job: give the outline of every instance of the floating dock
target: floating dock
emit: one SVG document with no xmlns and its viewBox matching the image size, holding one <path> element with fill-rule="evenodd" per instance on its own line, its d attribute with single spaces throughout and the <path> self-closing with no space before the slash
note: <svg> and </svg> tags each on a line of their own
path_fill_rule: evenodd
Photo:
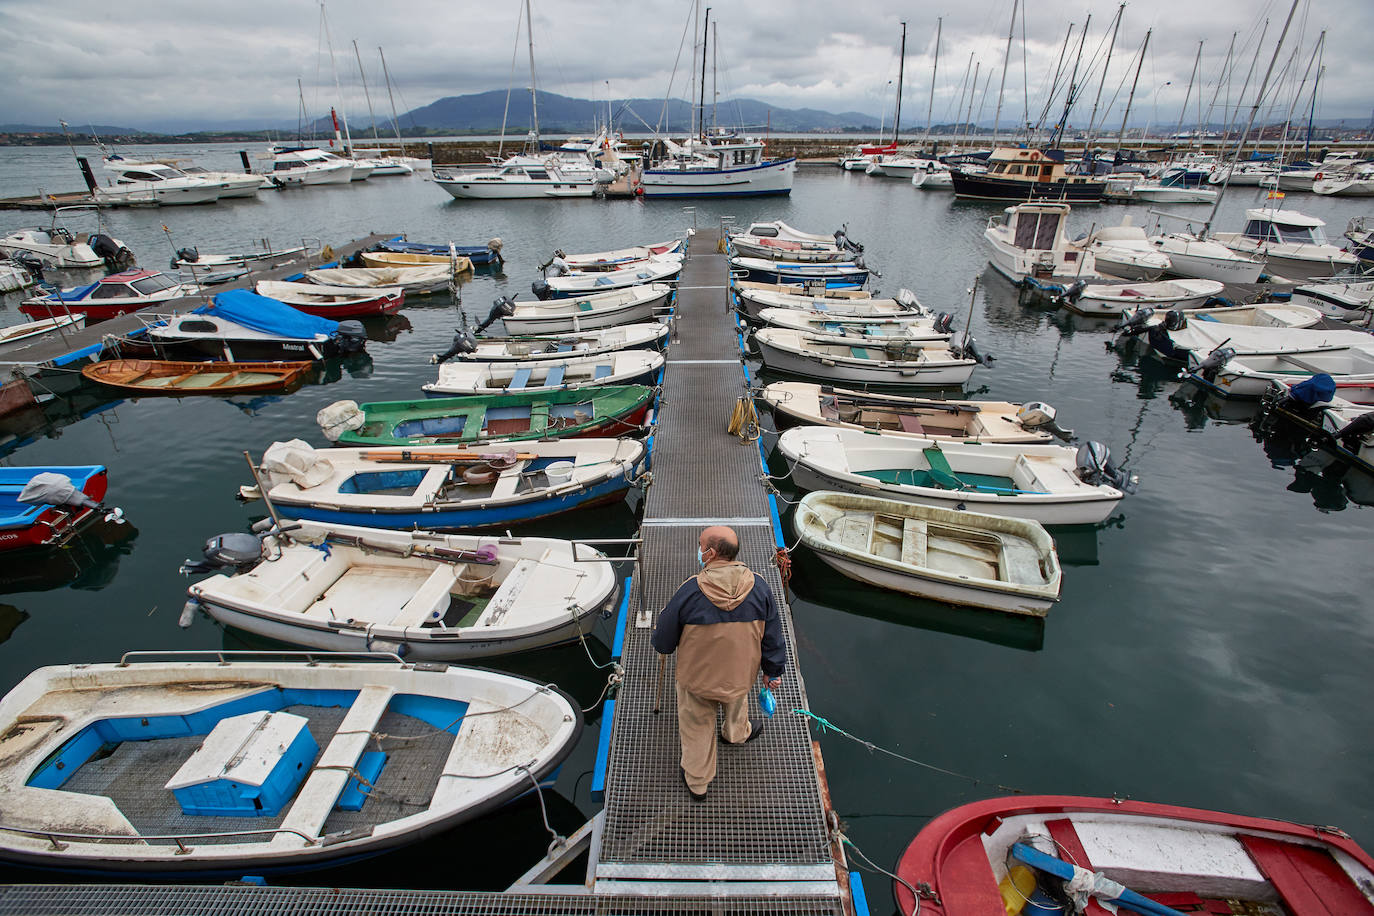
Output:
<svg viewBox="0 0 1374 916">
<path fill-rule="evenodd" d="M 605 803 L 601 813 L 503 893 L 230 886 L 0 885 L 0 914 L 117 914 L 180 912 L 227 914 L 345 913 L 520 914 L 788 913 L 797 916 L 866 915 L 862 884 L 846 867 L 830 833 L 833 820 L 819 751 L 803 718 L 789 713 L 808 704 L 797 660 L 792 622 L 775 556 L 783 541 L 777 505 L 763 488 L 764 454 L 758 442 L 739 439 L 725 430 L 737 397 L 748 392 L 749 376 L 740 356 L 739 329 L 728 299 L 726 258 L 716 252 L 718 233 L 703 232 L 694 237 L 680 282 L 653 441 L 653 482 L 645 497 L 638 560 L 619 619 L 612 653 L 623 665 L 623 682 L 605 709 L 591 792 Z M 657 613 L 682 582 L 696 572 L 697 535 L 709 524 L 730 524 L 741 536 L 740 558 L 768 581 L 778 602 L 789 660 L 777 696 L 778 710 L 758 739 L 744 747 L 721 747 L 717 775 L 704 802 L 692 802 L 680 778 L 673 657 L 663 665 L 649 642 Z M 548 884 L 578 853 L 587 852 L 587 870 L 582 883 Z M 343 248 L 339 254 L 382 238 L 375 236 Z"/>
</svg>

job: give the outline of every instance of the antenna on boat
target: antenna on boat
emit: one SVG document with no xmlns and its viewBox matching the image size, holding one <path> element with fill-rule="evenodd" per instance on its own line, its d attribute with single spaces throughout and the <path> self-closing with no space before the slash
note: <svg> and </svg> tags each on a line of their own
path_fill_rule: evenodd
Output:
<svg viewBox="0 0 1374 916">
<path fill-rule="evenodd" d="M 1241 151 L 1263 101 L 1264 94 L 1300 0 L 1293 0 L 1290 10 L 1257 94 L 1245 128 L 1238 139 L 1235 156 L 1231 168 L 1226 169 L 1224 179 L 1212 210 L 1199 235 L 1200 238 L 1206 238 L 1217 215 L 1220 204 L 1223 198 Z"/>
</svg>

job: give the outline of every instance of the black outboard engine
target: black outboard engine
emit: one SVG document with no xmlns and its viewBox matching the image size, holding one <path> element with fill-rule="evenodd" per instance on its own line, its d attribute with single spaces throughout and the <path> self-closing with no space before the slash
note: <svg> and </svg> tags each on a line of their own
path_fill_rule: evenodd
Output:
<svg viewBox="0 0 1374 916">
<path fill-rule="evenodd" d="M 515 304 L 513 300 L 504 296 L 495 300 L 493 305 L 486 319 L 476 327 L 476 333 L 479 334 L 496 321 L 513 315 L 515 311 Z"/>
<path fill-rule="evenodd" d="M 1137 336 L 1147 330 L 1149 320 L 1155 313 L 1154 307 L 1144 306 L 1129 310 L 1123 310 L 1120 321 L 1114 330 L 1122 337 L 1129 338 Z"/>
<path fill-rule="evenodd" d="M 1163 325 L 1166 330 L 1171 332 L 1181 330 L 1187 327 L 1187 319 L 1185 314 L 1179 309 L 1170 309 L 1165 313 Z"/>
<path fill-rule="evenodd" d="M 1335 381 L 1328 373 L 1318 373 L 1287 388 L 1282 397 L 1276 399 L 1274 406 L 1300 413 L 1310 414 L 1322 404 L 1329 403 L 1336 394 L 1337 388 Z"/>
<path fill-rule="evenodd" d="M 934 320 L 933 329 L 937 334 L 947 334 L 951 333 L 954 316 L 948 313 L 940 312 Z"/>
<path fill-rule="evenodd" d="M 430 364 L 441 364 L 461 354 L 473 353 L 476 349 L 476 342 L 472 334 L 464 329 L 457 329 L 450 348 L 442 354 L 437 354 L 431 357 Z"/>
<path fill-rule="evenodd" d="M 1347 451 L 1358 454 L 1360 450 L 1362 441 L 1374 433 L 1374 412 L 1369 412 L 1361 415 L 1336 432 L 1334 437 Z"/>
<path fill-rule="evenodd" d="M 1109 449 L 1101 443 L 1090 440 L 1079 447 L 1076 457 L 1076 469 L 1078 477 L 1087 484 L 1096 486 L 1109 485 L 1129 494 L 1136 491 L 1138 481 L 1134 475 L 1116 467 L 1111 462 Z"/>
<path fill-rule="evenodd" d="M 962 344 L 950 346 L 950 353 L 956 359 L 971 359 L 985 366 L 990 366 L 994 358 L 991 354 L 982 353 L 975 338 L 966 334 Z"/>
<path fill-rule="evenodd" d="M 1065 287 L 1060 294 L 1059 298 L 1061 302 L 1077 302 L 1081 296 L 1087 285 L 1087 281 L 1080 279 Z"/>
<path fill-rule="evenodd" d="M 112 272 L 119 272 L 134 267 L 136 262 L 132 252 L 110 236 L 98 232 L 90 237 L 89 244 L 95 254 L 104 259 L 108 269 Z"/>
<path fill-rule="evenodd" d="M 850 251 L 857 253 L 861 253 L 864 249 L 863 245 L 850 239 L 847 234 L 847 224 L 842 224 L 841 228 L 834 232 L 835 244 L 837 248 Z"/>
<path fill-rule="evenodd" d="M 531 289 L 536 298 L 543 300 L 547 300 L 552 297 L 553 291 L 545 279 L 540 279 L 534 281 L 531 285 Z"/>
<path fill-rule="evenodd" d="M 177 249 L 175 261 L 179 261 L 193 263 L 198 262 L 199 258 L 198 249 L 194 247 Z"/>
<path fill-rule="evenodd" d="M 211 538 L 205 543 L 202 560 L 186 559 L 179 570 L 184 575 L 230 570 L 234 572 L 243 572 L 257 564 L 262 557 L 262 542 L 256 535 L 245 533 L 227 533 Z"/>
<path fill-rule="evenodd" d="M 29 273 L 36 283 L 41 284 L 45 282 L 45 277 L 42 262 L 35 257 L 21 253 L 17 253 L 11 256 L 12 260 Z"/>
<path fill-rule="evenodd" d="M 1220 369 L 1236 355 L 1236 351 L 1232 348 L 1222 346 L 1214 350 L 1198 363 L 1193 371 L 1209 383 L 1214 382 Z"/>
<path fill-rule="evenodd" d="M 365 328 L 361 322 L 355 319 L 339 321 L 336 336 L 337 344 L 341 354 L 359 353 L 365 349 L 367 337 Z"/>
</svg>

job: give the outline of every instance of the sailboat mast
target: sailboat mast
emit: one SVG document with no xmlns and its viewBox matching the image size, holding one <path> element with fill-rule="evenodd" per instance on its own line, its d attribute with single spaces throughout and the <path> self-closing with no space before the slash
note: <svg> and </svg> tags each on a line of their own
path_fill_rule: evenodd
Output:
<svg viewBox="0 0 1374 916">
<path fill-rule="evenodd" d="M 1123 117 L 1122 125 L 1118 137 L 1117 145 L 1118 151 L 1122 148 L 1124 141 L 1124 135 L 1138 82 L 1151 35 L 1153 30 L 1149 28 L 1143 41 L 1139 56 L 1136 70 Z"/>
<path fill-rule="evenodd" d="M 1229 96 L 1229 86 L 1236 40 L 1238 34 L 1234 31 L 1224 63 L 1215 88 L 1213 98 L 1210 103 L 1204 123 L 1209 125 L 1224 81 L 1228 88 L 1228 98 Z"/>
<path fill-rule="evenodd" d="M 904 19 L 901 23 L 902 32 L 899 55 L 899 72 L 894 125 L 894 143 L 899 143 L 901 107 L 902 101 L 907 23 Z"/>
<path fill-rule="evenodd" d="M 1215 219 L 1221 202 L 1229 185 L 1230 178 L 1241 150 L 1262 104 L 1267 86 L 1300 0 L 1294 0 L 1290 10 L 1252 107 L 1246 126 L 1241 135 L 1237 144 L 1236 153 L 1230 168 L 1226 169 L 1225 176 L 1212 210 L 1198 237 L 1206 238 Z"/>
<path fill-rule="evenodd" d="M 1309 112 L 1309 116 L 1304 144 L 1304 159 L 1309 155 L 1317 94 L 1321 76 L 1324 71 L 1323 58 L 1322 52 L 1326 31 L 1322 30 L 1318 42 L 1317 72 L 1314 82 Z"/>
<path fill-rule="evenodd" d="M 1004 55 L 1004 59 L 994 120 L 993 148 L 997 147 L 1000 125 L 1000 117 L 1002 109 L 1005 84 L 1011 46 L 1013 38 L 1018 8 L 1018 0 L 1013 0 L 1013 6 Z"/>
<path fill-rule="evenodd" d="M 968 106 L 967 111 L 964 117 L 960 140 L 961 145 L 966 144 L 968 135 L 970 128 L 970 122 L 973 116 L 973 106 L 978 87 L 978 80 L 981 67 L 981 61 L 977 61 L 975 66 L 972 83 L 968 99 Z"/>
<path fill-rule="evenodd" d="M 938 66 L 942 29 L 942 17 L 938 17 L 937 22 L 937 36 L 935 45 L 934 60 L 928 106 L 926 133 L 928 138 L 933 128 L 933 103 Z"/>
<path fill-rule="evenodd" d="M 534 151 L 537 155 L 539 151 L 540 135 L 537 108 L 537 87 L 533 51 L 532 24 L 532 17 L 529 0 L 525 0 L 525 12 L 528 42 L 528 51 L 530 74 L 530 87 L 532 110 L 532 123 Z"/>
<path fill-rule="evenodd" d="M 353 154 L 348 124 L 343 104 L 343 98 L 336 68 L 334 51 L 323 0 L 321 4 L 321 20 L 324 30 L 331 62 L 331 69 L 338 99 L 338 110 L 339 118 L 343 123 L 344 136 L 345 140 L 344 152 L 352 159 Z"/>
<path fill-rule="evenodd" d="M 712 130 L 716 131 L 717 125 L 718 83 L 717 57 L 718 51 L 718 23 L 712 23 L 712 35 L 713 39 L 712 52 L 712 94 L 713 98 L 712 109 Z"/>
<path fill-rule="evenodd" d="M 1076 98 L 1076 79 L 1091 19 L 1091 13 L 1086 17 L 1084 26 L 1080 36 L 1080 44 L 1075 59 L 1066 91 L 1066 97 L 1064 110 L 1053 134 L 1051 148 L 1058 148 L 1068 124 L 1069 113 Z"/>
<path fill-rule="evenodd" d="M 367 103 L 374 136 L 374 142 L 380 147 L 380 142 L 375 120 L 375 113 L 370 98 L 370 94 L 366 82 L 365 74 L 356 40 L 352 41 L 355 52 L 355 57 L 359 66 L 362 83 Z"/>
<path fill-rule="evenodd" d="M 406 156 L 406 152 L 404 144 L 401 138 L 401 133 L 397 116 L 394 99 L 384 54 L 380 45 L 378 49 L 382 64 L 392 113 L 393 125 L 395 129 L 397 142 L 402 156 Z"/>
<path fill-rule="evenodd" d="M 1200 40 L 1198 44 L 1198 49 L 1195 57 L 1195 61 L 1190 78 L 1182 107 L 1180 111 L 1180 117 L 1173 137 L 1176 139 L 1181 130 L 1186 114 L 1187 105 L 1191 97 L 1192 90 L 1200 62 L 1200 57 L 1202 52 L 1203 42 Z"/>
<path fill-rule="evenodd" d="M 1120 4 L 1114 20 L 1111 37 L 1091 115 L 1084 145 L 1091 145 L 1096 125 L 1096 116 L 1105 82 L 1125 5 L 1124 0 Z"/>
<path fill-rule="evenodd" d="M 709 32 L 711 7 L 706 7 L 703 24 L 702 53 L 699 111 L 699 137 L 704 140 L 706 135 L 705 124 L 705 114 L 704 97 L 706 83 L 705 79 Z"/>
</svg>

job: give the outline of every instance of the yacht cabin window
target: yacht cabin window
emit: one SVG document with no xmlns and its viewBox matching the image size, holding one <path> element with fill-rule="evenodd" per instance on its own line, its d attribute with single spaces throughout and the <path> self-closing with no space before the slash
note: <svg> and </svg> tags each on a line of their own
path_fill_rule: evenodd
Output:
<svg viewBox="0 0 1374 916">
<path fill-rule="evenodd" d="M 133 281 L 132 286 L 137 292 L 143 295 L 151 295 L 178 285 L 165 275 L 154 275 Z"/>
<path fill-rule="evenodd" d="M 90 298 L 95 299 L 125 298 L 134 295 L 126 284 L 106 283 L 102 283 L 91 293 Z"/>
<path fill-rule="evenodd" d="M 530 168 L 525 170 L 526 175 L 533 180 L 545 181 L 549 180 L 549 175 L 547 171 L 543 169 Z"/>
</svg>

